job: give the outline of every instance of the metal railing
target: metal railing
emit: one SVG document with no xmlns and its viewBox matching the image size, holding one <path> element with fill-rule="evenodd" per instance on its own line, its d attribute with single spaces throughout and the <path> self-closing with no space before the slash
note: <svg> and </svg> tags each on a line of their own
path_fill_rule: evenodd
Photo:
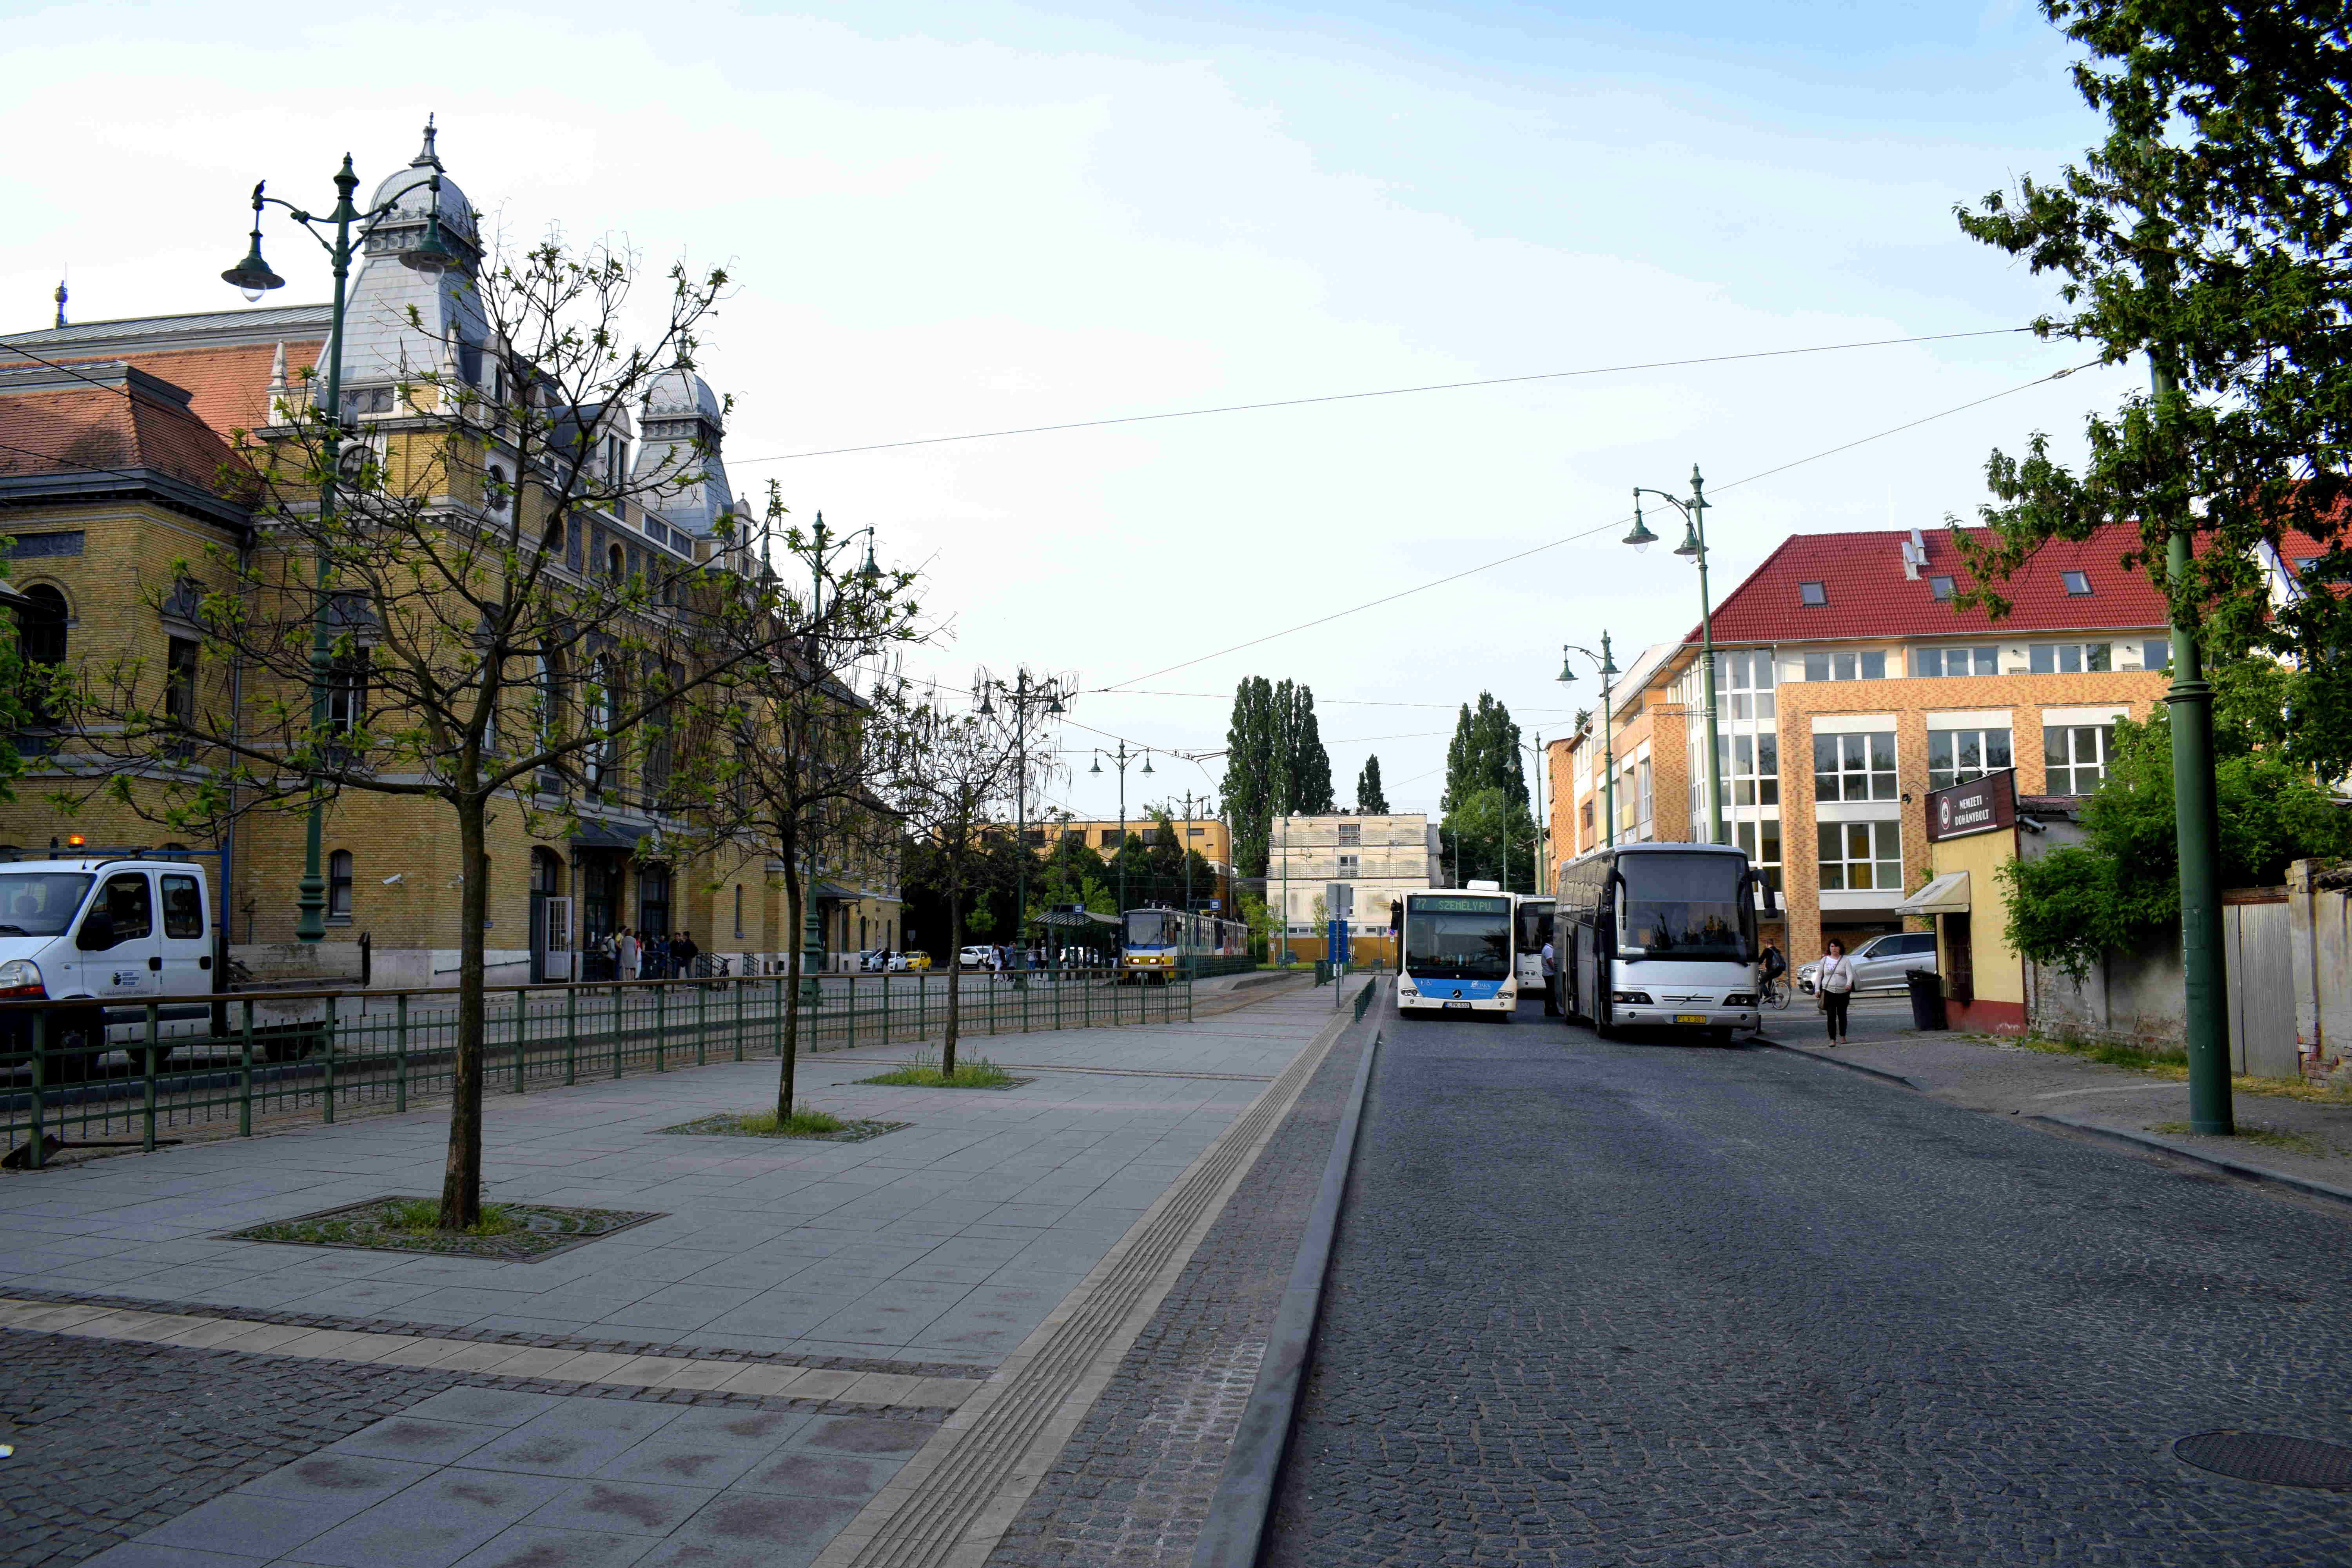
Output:
<svg viewBox="0 0 2352 1568">
<path fill-rule="evenodd" d="M 113 1021 L 130 1017 L 139 1038 L 96 1043 L 97 1003 L 0 1002 L 0 1138 L 10 1167 L 40 1167 L 59 1144 L 157 1147 L 184 1131 L 250 1136 L 257 1121 L 336 1122 L 340 1112 L 408 1110 L 412 1100 L 446 1097 L 456 1074 L 457 999 L 455 987 L 377 991 L 274 991 L 120 1002 L 104 1009 Z M 810 1053 L 937 1039 L 947 1023 L 946 973 L 805 975 L 797 1003 L 785 975 L 562 984 L 494 988 L 486 999 L 483 1055 L 484 1092 L 516 1094 L 641 1072 L 782 1056 L 785 1016 L 798 1012 L 797 1049 Z M 961 1037 L 1192 1020 L 1194 987 L 1181 979 L 1153 986 L 1121 984 L 1117 970 L 1062 970 L 962 976 L 960 1026 Z M 173 1021 L 197 1004 L 209 1016 L 201 1033 L 172 1035 Z"/>
</svg>

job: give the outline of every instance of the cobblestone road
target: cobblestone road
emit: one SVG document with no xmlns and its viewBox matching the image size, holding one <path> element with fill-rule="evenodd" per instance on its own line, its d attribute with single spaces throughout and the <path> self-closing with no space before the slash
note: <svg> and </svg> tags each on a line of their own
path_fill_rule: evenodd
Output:
<svg viewBox="0 0 2352 1568">
<path fill-rule="evenodd" d="M 2340 1563 L 2352 1557 L 2352 1495 L 2238 1483 L 2183 1466 L 2168 1451 L 2182 1434 L 2231 1426 L 2352 1443 L 2345 1323 L 2352 1219 L 2018 1126 L 1776 1053 L 1604 1043 L 1525 1011 L 1515 1025 L 1390 1025 L 1269 1554 L 1275 1564 L 1427 1563 L 1611 1564 Z"/>
</svg>

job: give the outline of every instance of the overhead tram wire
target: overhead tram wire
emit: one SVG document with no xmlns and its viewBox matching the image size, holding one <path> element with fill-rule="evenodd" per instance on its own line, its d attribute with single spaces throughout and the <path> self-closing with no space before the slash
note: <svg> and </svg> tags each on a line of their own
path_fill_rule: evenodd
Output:
<svg viewBox="0 0 2352 1568">
<path fill-rule="evenodd" d="M 1630 514 L 1476 566 L 1428 581 L 1367 602 L 1136 677 L 1129 680 L 1091 689 L 1092 694 L 1123 693 L 1123 689 L 1343 618 L 1507 565 L 1594 535 L 1610 531 L 1632 521 Z M 2103 363 L 2098 357 L 2000 391 L 1715 487 L 1716 494 L 1785 472 L 2055 381 Z"/>
<path fill-rule="evenodd" d="M 1014 437 L 1441 392 L 1822 353 L 1888 346 L 1898 346 L 2031 332 L 2032 326 L 2021 326 L 1723 354 L 1308 396 L 875 443 L 750 458 L 729 458 L 730 468 Z"/>
</svg>

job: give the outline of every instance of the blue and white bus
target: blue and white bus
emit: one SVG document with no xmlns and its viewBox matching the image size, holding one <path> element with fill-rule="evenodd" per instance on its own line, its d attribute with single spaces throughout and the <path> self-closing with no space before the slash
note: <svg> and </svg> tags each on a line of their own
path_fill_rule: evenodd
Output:
<svg viewBox="0 0 2352 1568">
<path fill-rule="evenodd" d="M 1717 1043 L 1728 1043 L 1735 1029 L 1758 1027 L 1758 913 L 1773 904 L 1762 877 L 1738 847 L 1658 841 L 1595 850 L 1560 866 L 1555 892 L 1556 1001 L 1567 1017 L 1589 1022 L 1603 1038 L 1633 1027 L 1706 1031 Z"/>
<path fill-rule="evenodd" d="M 1245 922 L 1162 908 L 1129 910 L 1124 913 L 1120 979 L 1140 982 L 1181 977 L 1187 972 L 1189 960 L 1244 956 L 1247 952 L 1248 929 Z"/>
<path fill-rule="evenodd" d="M 1518 988 L 1514 964 L 1514 899 L 1507 892 L 1475 889 L 1407 889 L 1402 896 L 1398 1003 L 1400 1016 L 1415 1016 L 1423 1013 L 1491 1016 L 1507 1024 L 1516 1011 Z"/>
</svg>

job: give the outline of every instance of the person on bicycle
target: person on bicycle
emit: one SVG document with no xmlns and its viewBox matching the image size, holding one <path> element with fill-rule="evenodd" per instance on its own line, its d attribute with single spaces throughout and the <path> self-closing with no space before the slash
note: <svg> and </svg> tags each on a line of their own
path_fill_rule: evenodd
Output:
<svg viewBox="0 0 2352 1568">
<path fill-rule="evenodd" d="M 1788 966 L 1785 957 L 1775 943 L 1768 939 L 1764 943 L 1759 959 L 1762 982 L 1768 986 L 1786 973 Z"/>
</svg>

